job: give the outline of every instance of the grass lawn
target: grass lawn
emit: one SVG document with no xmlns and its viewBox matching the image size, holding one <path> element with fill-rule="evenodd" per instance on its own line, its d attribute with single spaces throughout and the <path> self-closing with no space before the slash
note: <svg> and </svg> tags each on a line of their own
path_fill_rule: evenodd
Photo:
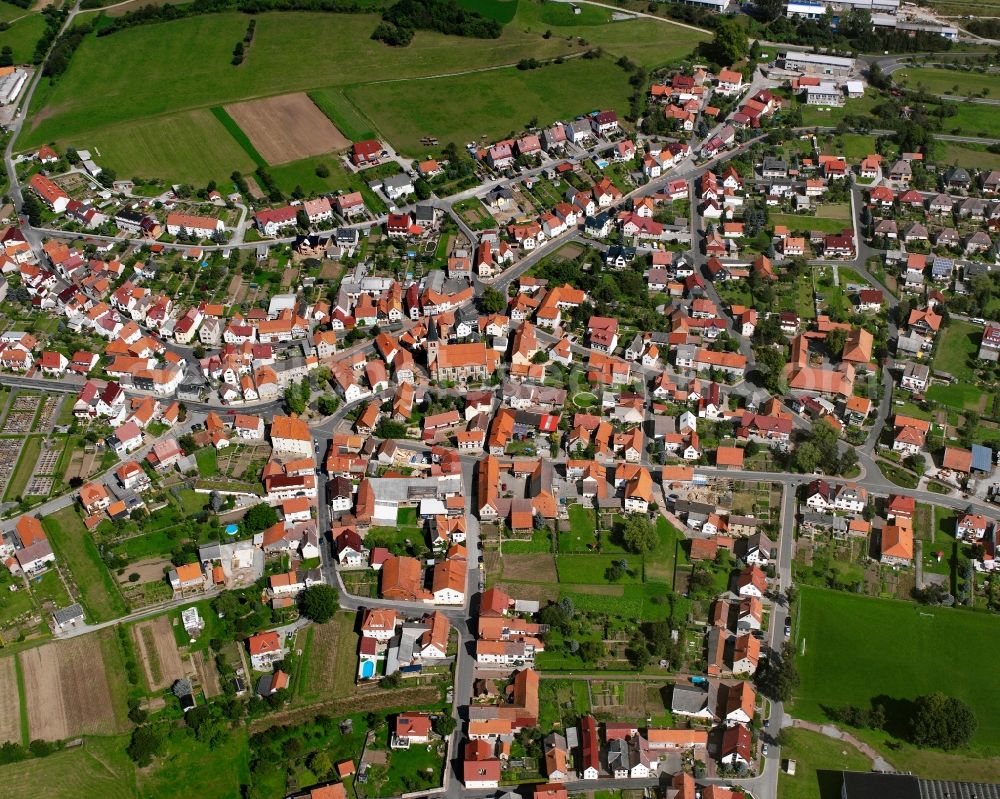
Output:
<svg viewBox="0 0 1000 799">
<path fill-rule="evenodd" d="M 681 558 L 684 563 L 688 562 L 687 555 L 679 544 L 684 538 L 683 532 L 672 526 L 664 517 L 658 517 L 656 526 L 659 542 L 656 548 L 651 552 L 645 555 L 644 566 L 646 580 L 664 582 L 672 584 L 677 556 Z"/>
<path fill-rule="evenodd" d="M 835 126 L 847 115 L 862 115 L 870 113 L 872 109 L 882 101 L 881 96 L 869 89 L 863 98 L 847 100 L 843 106 L 828 109 L 804 104 L 800 106 L 802 114 L 802 126 Z"/>
<path fill-rule="evenodd" d="M 43 526 L 59 562 L 69 568 L 81 592 L 82 602 L 88 611 L 92 621 L 103 621 L 125 614 L 127 608 L 90 535 L 85 528 L 75 506 L 71 506 L 43 518 Z"/>
<path fill-rule="evenodd" d="M 578 504 L 574 504 L 569 507 L 568 512 L 571 529 L 572 534 L 587 543 L 593 537 L 596 527 L 595 522 L 594 509 Z"/>
<path fill-rule="evenodd" d="M 256 168 L 253 159 L 229 133 L 220 121 L 207 109 L 196 109 L 167 115 L 134 120 L 75 135 L 75 131 L 55 141 L 60 150 L 68 146 L 85 146 L 99 151 L 102 165 L 112 168 L 122 177 L 160 178 L 201 185 L 212 179 L 220 183 L 226 181 L 234 170 L 249 172 Z"/>
<path fill-rule="evenodd" d="M 219 473 L 217 451 L 212 445 L 199 450 L 195 453 L 195 457 L 200 475 L 205 478 L 214 476 Z"/>
<path fill-rule="evenodd" d="M 34 124 L 21 143 L 25 148 L 54 139 L 79 139 L 82 133 L 129 120 L 220 104 L 246 98 L 354 84 L 363 81 L 400 79 L 458 71 L 472 66 L 481 67 L 515 63 L 523 57 L 546 57 L 583 48 L 556 39 L 544 40 L 539 34 L 526 34 L 509 25 L 497 40 L 452 37 L 420 30 L 409 47 L 393 48 L 371 39 L 378 16 L 274 12 L 257 15 L 255 38 L 244 64 L 237 69 L 230 64 L 233 43 L 242 39 L 246 29 L 246 15 L 231 12 L 131 28 L 105 37 L 88 36 L 78 49 L 67 72 L 51 87 L 43 83 L 31 110 L 48 107 L 47 115 L 33 116 Z M 176 66 L 184 65 L 184 79 L 179 81 Z M 229 164 L 220 164 L 218 169 L 231 170 Z"/>
<path fill-rule="evenodd" d="M 33 799 L 40 795 L 55 799 L 77 799 L 84 796 L 101 797 L 105 799 L 132 799 L 137 796 L 135 766 L 125 752 L 129 736 L 111 737 L 86 737 L 82 746 L 63 750 L 44 758 L 34 758 L 0 767 L 0 778 L 5 786 L 4 795 L 9 799 Z"/>
<path fill-rule="evenodd" d="M 59 608 L 67 607 L 71 603 L 71 599 L 57 572 L 52 569 L 43 574 L 40 578 L 31 580 L 31 588 L 36 600 L 39 604 L 49 601 Z"/>
<path fill-rule="evenodd" d="M 24 441 L 15 469 L 6 490 L 5 499 L 9 501 L 22 495 L 25 488 L 38 461 L 41 449 L 42 438 L 38 436 L 28 436 Z"/>
<path fill-rule="evenodd" d="M 933 360 L 933 369 L 953 374 L 960 382 L 975 383 L 975 375 L 968 361 L 977 354 L 982 335 L 982 328 L 973 324 L 953 319 L 948 326 L 941 332 Z"/>
<path fill-rule="evenodd" d="M 515 540 L 505 540 L 502 545 L 502 549 L 503 553 L 512 555 L 516 554 L 549 553 L 552 551 L 551 533 L 546 529 L 533 531 L 532 539 L 525 541 Z"/>
<path fill-rule="evenodd" d="M 604 575 L 613 562 L 618 562 L 624 557 L 628 564 L 628 573 L 620 580 L 619 584 L 641 582 L 641 558 L 638 556 L 575 554 L 559 555 L 556 560 L 560 583 L 564 584 L 571 583 L 605 585 L 609 584 Z"/>
<path fill-rule="evenodd" d="M 30 63 L 37 43 L 45 29 L 45 18 L 39 13 L 26 15 L 12 24 L 10 28 L 0 33 L 0 48 L 10 46 L 13 51 L 13 59 L 16 64 Z M 15 8 L 15 16 L 20 16 L 27 13 L 22 9 Z M 6 12 L 14 6 L 3 5 L 3 11 Z M 4 19 L 10 19 L 5 14 Z"/>
<path fill-rule="evenodd" d="M 875 136 L 848 133 L 834 138 L 834 140 L 826 144 L 823 149 L 824 154 L 837 154 L 845 156 L 850 161 L 861 160 L 868 155 L 875 152 Z"/>
<path fill-rule="evenodd" d="M 296 161 L 268 168 L 272 178 L 282 190 L 290 193 L 297 187 L 301 187 L 304 192 L 311 194 L 334 192 L 338 190 L 353 191 L 360 191 L 369 210 L 379 213 L 385 210 L 385 203 L 367 186 L 365 174 L 349 174 L 337 158 L 331 154 Z M 321 163 L 329 169 L 328 177 L 321 177 L 316 174 L 316 169 Z"/>
<path fill-rule="evenodd" d="M 429 787 L 440 786 L 443 772 L 443 759 L 437 752 L 436 745 L 413 744 L 407 749 L 393 750 L 390 755 L 385 781 L 379 784 L 374 795 L 383 797 L 400 795 L 414 789 L 410 781 L 418 773 L 423 785 Z"/>
<path fill-rule="evenodd" d="M 840 772 L 845 770 L 858 771 L 869 771 L 872 763 L 853 746 L 827 737 L 819 733 L 801 729 L 789 729 L 783 734 L 787 735 L 787 743 L 781 750 L 782 757 L 796 760 L 796 772 L 794 776 L 779 772 L 778 791 L 782 799 L 839 799 L 841 791 L 842 779 Z"/>
<path fill-rule="evenodd" d="M 907 706 L 898 703 L 939 689 L 960 698 L 976 710 L 979 725 L 972 746 L 979 750 L 993 749 L 1000 731 L 1000 697 L 981 689 L 981 663 L 1000 655 L 1000 621 L 991 616 L 951 609 L 925 607 L 899 601 L 881 600 L 810 587 L 803 587 L 796 639 L 801 685 L 791 712 L 794 716 L 817 721 L 828 720 L 824 708 L 835 708 L 848 704 L 867 705 L 870 700 L 884 696 L 890 726 L 906 723 Z"/>
<path fill-rule="evenodd" d="M 386 138 L 405 154 L 415 156 L 428 151 L 419 141 L 424 136 L 436 136 L 442 144 L 449 142 L 461 143 L 482 138 L 494 140 L 524 126 L 533 118 L 545 126 L 556 119 L 569 118 L 597 108 L 625 108 L 630 91 L 626 73 L 609 58 L 591 60 L 575 59 L 534 70 L 505 69 L 421 81 L 415 85 L 410 81 L 374 83 L 346 90 L 347 97 L 367 114 Z M 461 113 L 456 114 L 453 99 L 463 97 Z"/>
<path fill-rule="evenodd" d="M 31 593 L 26 589 L 20 576 L 13 576 L 6 569 L 0 572 L 0 628 L 14 619 L 33 610 L 34 606 Z M 11 586 L 16 586 L 16 590 L 10 590 Z"/>
<path fill-rule="evenodd" d="M 906 488 L 912 489 L 916 488 L 918 481 L 917 476 L 900 466 L 880 460 L 877 464 L 885 477 L 896 485 Z"/>
<path fill-rule="evenodd" d="M 926 395 L 928 400 L 941 403 L 959 410 L 972 410 L 979 411 L 984 392 L 975 386 L 964 383 L 958 383 L 949 385 L 935 384 L 928 389 Z"/>
<path fill-rule="evenodd" d="M 942 119 L 942 132 L 965 136 L 982 136 L 988 138 L 993 138 L 1000 124 L 1000 107 L 982 103 L 957 102 L 945 101 L 945 105 L 955 109 L 956 114 Z"/>
<path fill-rule="evenodd" d="M 209 498 L 207 494 L 201 494 L 197 493 L 192 489 L 182 489 L 179 493 L 179 500 L 185 513 L 192 515 L 202 510 L 206 507 Z"/>
</svg>

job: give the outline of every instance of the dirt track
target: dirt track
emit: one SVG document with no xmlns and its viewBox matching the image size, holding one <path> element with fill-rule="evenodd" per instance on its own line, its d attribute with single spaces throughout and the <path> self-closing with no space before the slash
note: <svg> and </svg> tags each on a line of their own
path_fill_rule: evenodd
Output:
<svg viewBox="0 0 1000 799">
<path fill-rule="evenodd" d="M 21 742 L 20 715 L 20 705 L 15 663 L 14 657 L 0 659 L 0 742 Z"/>
<path fill-rule="evenodd" d="M 228 105 L 224 108 L 247 136 L 259 154 L 270 164 L 280 164 L 345 149 L 351 144 L 305 93 L 294 93 Z"/>
</svg>

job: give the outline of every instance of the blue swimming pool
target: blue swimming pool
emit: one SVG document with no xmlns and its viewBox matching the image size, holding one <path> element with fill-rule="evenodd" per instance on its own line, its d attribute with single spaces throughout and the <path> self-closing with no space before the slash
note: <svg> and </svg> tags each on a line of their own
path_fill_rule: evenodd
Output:
<svg viewBox="0 0 1000 799">
<path fill-rule="evenodd" d="M 226 534 L 232 536 L 237 534 L 239 529 L 237 524 L 228 524 L 225 529 Z"/>
<path fill-rule="evenodd" d="M 370 679 L 374 675 L 375 669 L 375 662 L 367 660 L 362 663 L 361 668 L 362 678 L 366 679 Z"/>
</svg>

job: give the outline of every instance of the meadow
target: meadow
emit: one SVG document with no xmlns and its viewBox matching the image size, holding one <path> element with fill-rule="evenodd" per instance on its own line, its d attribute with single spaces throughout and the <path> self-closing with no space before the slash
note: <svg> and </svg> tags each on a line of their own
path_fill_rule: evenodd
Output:
<svg viewBox="0 0 1000 799">
<path fill-rule="evenodd" d="M 96 150 L 101 162 L 125 177 L 163 178 L 196 184 L 225 180 L 233 170 L 248 172 L 254 168 L 254 157 L 209 109 L 236 101 L 303 90 L 350 140 L 380 135 L 408 153 L 420 153 L 419 140 L 422 135 L 436 135 L 442 145 L 482 135 L 501 136 L 537 117 L 544 122 L 609 106 L 624 112 L 630 93 L 627 74 L 612 62 L 622 53 L 650 68 L 686 56 L 707 34 L 652 20 L 609 21 L 610 12 L 589 6 L 578 16 L 567 6 L 515 0 L 465 0 L 466 6 L 508 23 L 498 40 L 467 39 L 420 31 L 408 48 L 392 48 L 370 39 L 377 16 L 271 12 L 258 15 L 254 44 L 240 68 L 230 65 L 232 43 L 242 38 L 247 20 L 242 13 L 215 14 L 128 29 L 104 37 L 88 36 L 77 50 L 67 72 L 53 84 L 43 81 L 35 95 L 19 146 L 27 149 L 47 142 Z M 288 192 L 298 184 L 306 191 L 345 188 L 344 181 L 309 178 L 318 162 L 307 158 L 275 170 L 274 179 Z M 511 68 L 522 59 L 573 56 L 600 46 L 607 57 L 522 72 Z M 455 96 L 467 106 L 456 112 Z"/>
<path fill-rule="evenodd" d="M 227 180 L 234 169 L 247 173 L 255 168 L 254 161 L 208 109 L 197 109 L 118 124 L 87 133 L 84 137 L 70 137 L 56 142 L 61 149 L 68 145 L 85 143 L 98 153 L 102 165 L 113 169 L 122 177 L 161 178 L 183 183 L 201 184 L 213 179 L 220 183 Z"/>
<path fill-rule="evenodd" d="M 548 57 L 580 50 L 580 45 L 523 33 L 509 26 L 498 40 L 482 41 L 419 31 L 408 48 L 390 48 L 369 38 L 378 20 L 374 15 L 347 15 L 275 12 L 258 15 L 254 44 L 240 68 L 230 65 L 232 43 L 242 38 L 246 28 L 246 16 L 237 13 L 209 15 L 130 29 L 104 37 L 86 37 L 67 71 L 53 87 L 43 83 L 32 106 L 33 124 L 25 134 L 24 147 L 70 137 L 122 122 L 248 98 L 364 82 L 424 76 L 459 71 L 474 63 L 478 68 L 512 64 L 525 57 Z"/>
<path fill-rule="evenodd" d="M 898 601 L 873 599 L 819 588 L 803 587 L 796 637 L 801 685 L 790 713 L 796 717 L 817 721 L 829 720 L 828 710 L 851 704 L 867 707 L 871 699 L 885 703 L 890 725 L 904 723 L 905 704 L 898 702 L 939 690 L 962 699 L 975 708 L 979 723 L 972 747 L 981 751 L 992 745 L 1000 734 L 1000 698 L 981 688 L 981 663 L 991 661 L 994 654 L 1000 655 L 1000 621 L 994 617 L 961 610 L 925 607 Z"/>
<path fill-rule="evenodd" d="M 39 13 L 26 15 L 24 10 L 13 6 L 5 5 L 3 9 L 2 21 L 6 21 L 12 18 L 16 19 L 7 30 L 0 32 L 0 47 L 8 46 L 12 48 L 15 64 L 30 63 L 37 43 L 45 29 L 45 18 Z M 14 14 L 8 11 L 13 10 Z"/>
<path fill-rule="evenodd" d="M 977 94 L 986 89 L 991 92 L 996 87 L 996 75 L 932 68 L 910 68 L 894 72 L 893 77 L 894 81 L 910 88 L 922 87 L 925 91 L 935 94 L 947 94 L 966 95 L 970 93 Z"/>
<path fill-rule="evenodd" d="M 413 82 L 371 83 L 346 90 L 347 97 L 370 118 L 381 133 L 404 153 L 415 156 L 423 152 L 419 139 L 428 135 L 437 137 L 441 143 L 454 142 L 460 144 L 483 137 L 491 141 L 525 127 L 531 119 L 544 126 L 558 119 L 571 118 L 598 108 L 627 108 L 630 90 L 625 72 L 609 58 L 588 60 L 575 59 L 534 70 L 507 69 Z M 461 113 L 456 113 L 454 98 L 462 98 Z M 555 93 L 552 86 L 559 86 L 561 90 Z M 416 93 L 420 102 L 412 101 Z"/>
<path fill-rule="evenodd" d="M 939 162 L 949 164 L 956 163 L 967 167 L 979 169 L 1000 169 L 1000 154 L 990 152 L 985 146 L 962 143 L 937 141 L 936 150 Z"/>
</svg>

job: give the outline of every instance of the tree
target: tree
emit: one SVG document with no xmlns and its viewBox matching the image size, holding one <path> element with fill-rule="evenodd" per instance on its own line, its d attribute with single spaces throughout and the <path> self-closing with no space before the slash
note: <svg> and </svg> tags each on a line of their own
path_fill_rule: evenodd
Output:
<svg viewBox="0 0 1000 799">
<path fill-rule="evenodd" d="M 968 744 L 976 730 L 978 724 L 974 711 L 960 699 L 948 696 L 940 692 L 919 696 L 914 702 L 915 707 L 910 720 L 910 740 L 918 746 L 938 747 L 947 750 L 962 747 Z"/>
<path fill-rule="evenodd" d="M 654 525 L 649 522 L 645 516 L 635 514 L 628 517 L 624 524 L 623 535 L 623 542 L 626 549 L 631 552 L 642 554 L 655 548 L 658 542 L 658 536 Z"/>
<path fill-rule="evenodd" d="M 315 173 L 317 177 L 324 178 L 328 178 L 330 175 L 330 170 L 328 166 L 324 163 L 319 163 L 315 168 Z"/>
<path fill-rule="evenodd" d="M 749 48 L 749 42 L 744 28 L 735 20 L 727 18 L 720 21 L 717 27 L 710 51 L 714 59 L 723 65 L 731 65 L 746 56 Z"/>
<path fill-rule="evenodd" d="M 305 230 L 309 230 L 310 224 L 308 215 L 304 209 L 300 208 L 296 213 L 296 224 L 301 228 Z"/>
<path fill-rule="evenodd" d="M 415 181 L 414 186 L 415 192 L 418 200 L 423 201 L 429 199 L 432 194 L 432 189 L 430 184 L 425 178 L 420 178 Z"/>
<path fill-rule="evenodd" d="M 243 525 L 247 532 L 252 533 L 260 532 L 274 525 L 278 520 L 277 513 L 274 508 L 262 502 L 255 505 L 247 511 L 243 519 Z"/>
<path fill-rule="evenodd" d="M 445 713 L 441 713 L 434 717 L 432 725 L 435 733 L 444 738 L 448 737 L 453 733 L 457 726 L 456 720 L 450 715 Z"/>
<path fill-rule="evenodd" d="M 132 734 L 131 739 L 126 751 L 130 757 L 139 767 L 148 766 L 159 752 L 163 742 L 162 737 L 156 729 L 149 725 L 145 725 L 136 728 Z"/>
<path fill-rule="evenodd" d="M 36 226 L 40 224 L 42 217 L 42 207 L 37 197 L 32 192 L 27 192 L 23 194 L 22 210 L 22 214 L 27 217 L 29 222 L 32 226 Z"/>
<path fill-rule="evenodd" d="M 313 754 L 309 761 L 309 768 L 315 775 L 321 779 L 325 778 L 332 771 L 333 765 L 329 755 L 326 751 L 320 751 Z"/>
<path fill-rule="evenodd" d="M 284 395 L 285 403 L 290 413 L 298 415 L 304 413 L 306 406 L 306 402 L 303 396 L 302 390 L 299 386 L 292 384 L 285 389 Z"/>
<path fill-rule="evenodd" d="M 774 700 L 784 702 L 789 701 L 801 681 L 794 661 L 795 653 L 795 646 L 789 641 L 783 645 L 781 656 L 771 656 L 764 669 L 758 672 L 757 681 L 760 690 Z"/>
<path fill-rule="evenodd" d="M 480 297 L 480 306 L 483 312 L 489 314 L 499 313 L 505 309 L 507 304 L 506 297 L 498 290 L 491 286 L 487 286 Z"/>
<path fill-rule="evenodd" d="M 610 582 L 616 582 L 625 576 L 625 570 L 621 565 L 619 561 L 615 561 L 605 569 L 605 578 Z"/>
<path fill-rule="evenodd" d="M 300 602 L 300 612 L 308 618 L 317 623 L 324 623 L 330 620 L 336 612 L 339 606 L 339 596 L 337 590 L 331 586 L 324 584 L 319 584 L 308 587 L 303 593 Z"/>
<path fill-rule="evenodd" d="M 846 341 L 847 335 L 846 331 L 841 328 L 834 328 L 827 333 L 826 340 L 827 347 L 832 357 L 838 360 L 841 358 Z"/>
</svg>

